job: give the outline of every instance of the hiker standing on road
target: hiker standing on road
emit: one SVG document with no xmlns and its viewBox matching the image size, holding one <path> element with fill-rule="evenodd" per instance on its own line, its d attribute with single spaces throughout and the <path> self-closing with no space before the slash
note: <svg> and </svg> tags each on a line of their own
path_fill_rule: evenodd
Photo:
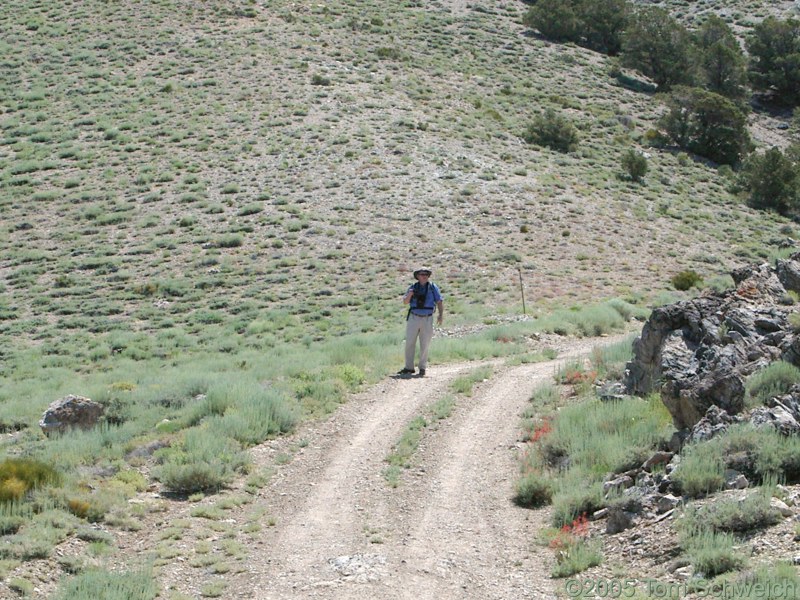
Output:
<svg viewBox="0 0 800 600">
<path fill-rule="evenodd" d="M 405 357 L 405 366 L 398 374 L 405 375 L 415 373 L 414 362 L 417 339 L 418 337 L 420 344 L 419 363 L 419 377 L 425 377 L 429 345 L 433 335 L 433 318 L 434 308 L 438 311 L 437 325 L 441 326 L 443 321 L 443 300 L 438 286 L 430 281 L 432 271 L 428 268 L 419 268 L 412 273 L 417 282 L 409 287 L 403 298 L 403 303 L 409 305 L 407 317 Z"/>
</svg>

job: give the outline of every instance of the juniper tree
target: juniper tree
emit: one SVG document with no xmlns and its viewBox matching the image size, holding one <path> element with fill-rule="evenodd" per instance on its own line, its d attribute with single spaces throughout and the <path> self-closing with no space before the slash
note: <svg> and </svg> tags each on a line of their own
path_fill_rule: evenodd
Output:
<svg viewBox="0 0 800 600">
<path fill-rule="evenodd" d="M 649 7 L 635 12 L 632 17 L 623 37 L 622 50 L 622 65 L 637 69 L 656 83 L 660 91 L 665 91 L 676 85 L 683 84 L 691 84 L 694 80 L 694 64 L 692 58 L 695 52 L 694 46 L 690 32 L 664 10 L 659 8 Z"/>
</svg>

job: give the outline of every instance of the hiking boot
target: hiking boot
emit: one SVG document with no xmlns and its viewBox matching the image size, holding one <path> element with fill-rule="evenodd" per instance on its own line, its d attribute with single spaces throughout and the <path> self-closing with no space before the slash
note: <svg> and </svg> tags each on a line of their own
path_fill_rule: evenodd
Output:
<svg viewBox="0 0 800 600">
<path fill-rule="evenodd" d="M 424 377 L 426 373 L 426 370 L 421 368 L 420 370 L 419 368 L 419 375 L 420 377 Z"/>
<path fill-rule="evenodd" d="M 414 369 L 403 368 L 397 373 L 400 375 L 414 374 Z"/>
</svg>

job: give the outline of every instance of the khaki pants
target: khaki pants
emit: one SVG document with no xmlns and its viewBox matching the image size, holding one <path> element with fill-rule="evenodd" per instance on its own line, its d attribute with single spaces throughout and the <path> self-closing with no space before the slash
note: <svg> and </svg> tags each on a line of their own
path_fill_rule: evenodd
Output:
<svg viewBox="0 0 800 600">
<path fill-rule="evenodd" d="M 430 342 L 433 336 L 433 315 L 425 316 L 410 314 L 407 321 L 406 332 L 405 363 L 405 369 L 414 370 L 414 361 L 417 339 L 419 336 L 420 346 L 420 352 L 418 365 L 420 369 L 426 369 Z"/>
</svg>

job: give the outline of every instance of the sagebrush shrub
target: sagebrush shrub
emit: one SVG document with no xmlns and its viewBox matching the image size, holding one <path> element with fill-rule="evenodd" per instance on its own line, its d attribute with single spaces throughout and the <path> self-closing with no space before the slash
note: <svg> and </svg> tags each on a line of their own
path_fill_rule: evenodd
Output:
<svg viewBox="0 0 800 600">
<path fill-rule="evenodd" d="M 148 570 L 120 572 L 113 572 L 98 568 L 94 568 L 65 581 L 58 589 L 54 598 L 58 600 L 95 600 L 99 598 L 106 600 L 152 600 L 158 595 L 158 585 L 153 573 Z"/>
<path fill-rule="evenodd" d="M 771 427 L 755 427 L 750 424 L 732 425 L 727 432 L 701 444 L 692 444 L 685 449 L 680 465 L 673 474 L 673 480 L 684 495 L 697 498 L 724 488 L 724 472 L 726 468 L 734 468 L 741 471 L 753 482 L 762 482 L 777 478 L 792 482 L 800 480 L 800 440 L 795 436 L 784 436 Z M 742 463 L 740 457 L 747 457 L 746 463 Z"/>
<path fill-rule="evenodd" d="M 514 502 L 520 506 L 536 508 L 547 505 L 552 501 L 553 491 L 552 484 L 548 477 L 533 473 L 527 473 L 517 483 L 514 498 Z"/>
<path fill-rule="evenodd" d="M 557 114 L 552 109 L 548 109 L 542 114 L 537 116 L 527 128 L 522 137 L 526 142 L 546 147 L 562 152 L 569 152 L 576 149 L 579 139 L 577 131 L 573 123 L 568 117 Z"/>
<path fill-rule="evenodd" d="M 734 548 L 736 544 L 735 538 L 729 534 L 705 532 L 688 538 L 682 542 L 686 547 L 688 553 L 695 572 L 707 578 L 711 578 L 721 574 L 741 568 L 747 562 Z"/>
<path fill-rule="evenodd" d="M 10 458 L 0 463 L 0 502 L 19 500 L 30 490 L 48 484 L 57 484 L 60 480 L 59 474 L 50 466 L 37 460 Z"/>
<path fill-rule="evenodd" d="M 674 288 L 681 291 L 686 291 L 696 286 L 702 282 L 703 278 L 698 273 L 693 270 L 684 270 L 672 276 L 671 281 Z"/>
<path fill-rule="evenodd" d="M 693 505 L 688 506 L 678 524 L 678 528 L 685 533 L 692 534 L 699 532 L 729 532 L 744 533 L 776 524 L 782 519 L 780 513 L 770 505 L 772 487 L 768 486 L 748 495 L 744 500 L 736 498 L 724 498 L 699 508 Z"/>
<path fill-rule="evenodd" d="M 621 165 L 631 180 L 638 182 L 644 177 L 648 169 L 648 163 L 647 159 L 643 154 L 632 149 L 628 149 L 622 156 L 621 161 Z"/>
<path fill-rule="evenodd" d="M 692 498 L 701 497 L 722 489 L 725 481 L 724 476 L 725 465 L 720 452 L 717 452 L 719 444 L 689 445 L 683 456 L 680 465 L 673 474 L 673 480 L 681 493 Z"/>
<path fill-rule="evenodd" d="M 182 444 L 159 451 L 159 459 L 164 463 L 155 470 L 154 475 L 171 491 L 187 494 L 198 492 L 218 491 L 227 485 L 237 473 L 243 470 L 249 462 L 249 456 L 242 451 L 239 443 L 218 433 L 210 427 L 186 430 Z"/>
<path fill-rule="evenodd" d="M 786 361 L 775 361 L 749 378 L 746 385 L 746 394 L 748 406 L 756 406 L 764 404 L 768 400 L 779 395 L 786 394 L 794 384 L 800 382 L 800 369 Z"/>
</svg>

